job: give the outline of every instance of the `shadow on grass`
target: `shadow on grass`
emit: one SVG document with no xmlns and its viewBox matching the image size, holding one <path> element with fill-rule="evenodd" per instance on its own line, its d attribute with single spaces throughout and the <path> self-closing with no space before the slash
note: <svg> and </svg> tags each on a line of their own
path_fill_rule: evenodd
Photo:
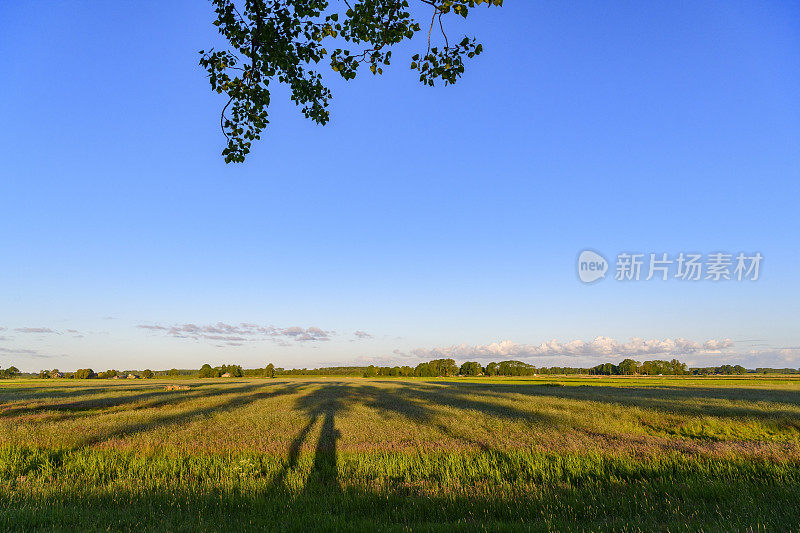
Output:
<svg viewBox="0 0 800 533">
<path fill-rule="evenodd" d="M 223 383 L 193 383 L 188 391 L 179 390 L 169 391 L 165 390 L 165 384 L 120 388 L 113 387 L 82 389 L 73 387 L 71 396 L 79 396 L 79 398 L 69 402 L 44 403 L 36 405 L 12 405 L 4 407 L 0 406 L 0 418 L 33 415 L 45 412 L 59 414 L 58 419 L 64 419 L 73 416 L 84 416 L 98 412 L 122 407 L 129 411 L 133 411 L 165 407 L 177 407 L 195 400 L 232 394 L 245 394 L 270 385 L 266 384 L 254 384 L 250 382 L 227 382 Z M 99 392 L 102 396 L 84 398 L 80 396 Z M 139 394 L 124 394 L 135 391 Z"/>
<path fill-rule="evenodd" d="M 520 384 L 486 383 L 444 381 L 431 383 L 465 394 L 475 395 L 485 398 L 505 394 L 519 394 L 534 397 L 545 397 L 633 406 L 662 412 L 698 416 L 706 415 L 724 417 L 797 420 L 800 410 L 787 409 L 785 406 L 800 407 L 800 390 L 777 390 L 750 388 L 731 388 L 607 386 L 603 385 L 597 386 L 589 385 L 554 387 L 543 384 Z M 763 408 L 745 404 L 744 402 L 761 404 Z"/>
<path fill-rule="evenodd" d="M 82 530 L 331 530 L 472 530 L 480 528 L 496 530 L 639 529 L 747 529 L 755 524 L 774 530 L 791 530 L 800 527 L 800 516 L 793 511 L 800 494 L 798 485 L 769 485 L 752 478 L 733 485 L 719 480 L 693 480 L 697 485 L 662 484 L 657 478 L 637 484 L 612 484 L 572 487 L 548 486 L 520 493 L 508 486 L 494 494 L 491 486 L 467 495 L 445 486 L 424 492 L 398 481 L 377 490 L 339 478 L 337 420 L 360 403 L 382 414 L 400 416 L 417 424 L 431 426 L 452 438 L 473 441 L 441 423 L 441 406 L 465 413 L 473 411 L 506 420 L 557 426 L 559 419 L 518 408 L 501 395 L 517 394 L 639 406 L 669 412 L 681 409 L 690 414 L 712 414 L 721 407 L 701 402 L 744 398 L 714 389 L 681 390 L 626 387 L 597 391 L 598 387 L 547 387 L 524 384 L 484 384 L 449 382 L 354 382 L 272 381 L 264 383 L 209 383 L 177 396 L 164 396 L 160 390 L 133 395 L 136 408 L 163 404 L 176 405 L 214 396 L 220 401 L 178 412 L 156 413 L 146 422 L 131 424 L 81 440 L 77 448 L 90 447 L 106 440 L 186 423 L 198 417 L 234 411 L 260 400 L 289 396 L 295 397 L 293 408 L 305 422 L 290 444 L 286 464 L 265 487 L 251 491 L 176 487 L 168 491 L 150 488 L 137 491 L 116 487 L 82 493 L 76 490 L 31 497 L 24 501 L 0 486 L 0 529 L 16 528 L 31 529 L 58 527 Z M 286 476 L 297 468 L 305 448 L 313 449 L 313 463 L 300 493 L 288 491 L 285 485 Z M 752 416 L 748 407 L 735 404 L 718 416 Z M 476 441 L 472 443 L 502 460 L 503 452 Z M 80 401 L 61 403 L 63 409 L 88 409 L 87 404 Z M 124 406 L 126 396 L 101 406 Z M 753 401 L 769 401 L 754 393 L 744 392 Z M 781 390 L 779 403 L 793 404 Z M 692 398 L 699 403 L 675 403 Z"/>
<path fill-rule="evenodd" d="M 113 392 L 131 392 L 153 387 L 163 389 L 163 385 L 140 385 L 96 386 L 70 383 L 63 385 L 50 385 L 46 383 L 40 386 L 14 386 L 13 381 L 10 386 L 0 387 L 0 403 L 57 399 L 62 398 L 68 398 Z"/>
<path fill-rule="evenodd" d="M 631 484 L 603 484 L 565 487 L 553 486 L 525 492 L 502 491 L 470 494 L 449 490 L 426 494 L 399 485 L 382 489 L 344 487 L 313 479 L 305 491 L 297 495 L 276 487 L 245 490 L 176 487 L 171 489 L 134 490 L 118 487 L 87 491 L 75 490 L 26 497 L 0 489 L 0 530 L 146 531 L 474 531 L 565 531 L 624 530 L 628 531 L 725 530 L 754 530 L 791 531 L 800 528 L 800 516 L 794 511 L 800 492 L 798 485 L 771 487 L 756 480 L 733 484 L 718 480 L 703 480 L 691 485 L 672 486 L 653 479 Z"/>
<path fill-rule="evenodd" d="M 260 400 L 296 393 L 304 388 L 304 383 L 278 382 L 271 382 L 267 384 L 248 384 L 237 387 L 209 388 L 186 396 L 179 400 L 165 399 L 166 404 L 177 401 L 181 404 L 202 398 L 219 397 L 224 400 L 209 405 L 182 411 L 165 414 L 157 413 L 145 422 L 130 424 L 83 439 L 74 448 L 86 447 L 116 438 L 133 436 L 137 434 L 188 422 L 198 417 L 208 416 L 227 412 L 241 408 Z"/>
</svg>

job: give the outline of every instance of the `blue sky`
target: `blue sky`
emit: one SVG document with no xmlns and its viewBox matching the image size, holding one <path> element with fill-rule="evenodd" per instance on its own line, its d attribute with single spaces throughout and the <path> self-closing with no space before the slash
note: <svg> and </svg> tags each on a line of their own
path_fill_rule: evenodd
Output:
<svg viewBox="0 0 800 533">
<path fill-rule="evenodd" d="M 642 359 L 676 355 L 697 365 L 736 361 L 747 365 L 800 366 L 800 296 L 798 234 L 800 230 L 800 6 L 791 2 L 507 2 L 503 9 L 481 10 L 452 32 L 477 34 L 486 49 L 456 86 L 433 89 L 419 85 L 399 50 L 382 78 L 363 73 L 349 83 L 328 76 L 334 95 L 331 124 L 321 128 L 304 119 L 282 89 L 274 90 L 269 128 L 244 165 L 224 165 L 218 119 L 223 100 L 210 91 L 196 52 L 218 43 L 209 2 L 7 2 L 0 4 L 0 53 L 5 59 L 0 95 L 0 226 L 3 232 L 0 289 L 0 366 L 73 369 L 199 367 L 203 362 L 308 367 L 326 364 L 413 363 L 431 355 L 454 355 L 458 360 L 519 358 L 536 364 L 592 364 L 630 354 Z M 613 261 L 619 252 L 759 252 L 765 257 L 756 282 L 613 281 L 613 276 L 588 286 L 577 280 L 576 257 L 589 247 Z M 637 337 L 666 343 L 637 344 Z"/>
</svg>

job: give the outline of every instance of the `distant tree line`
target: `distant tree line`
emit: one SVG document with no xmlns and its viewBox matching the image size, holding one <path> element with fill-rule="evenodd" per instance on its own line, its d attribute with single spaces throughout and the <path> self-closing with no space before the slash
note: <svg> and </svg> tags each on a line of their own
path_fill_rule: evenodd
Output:
<svg viewBox="0 0 800 533">
<path fill-rule="evenodd" d="M 20 372 L 15 366 L 11 366 L 5 369 L 0 368 L 0 379 L 10 379 L 16 377 Z"/>
<path fill-rule="evenodd" d="M 590 368 L 588 373 L 595 375 L 687 375 L 691 373 L 687 368 L 686 364 L 674 359 L 670 361 L 660 360 L 647 361 L 640 363 L 632 359 L 625 359 L 617 365 L 606 363 Z"/>
<path fill-rule="evenodd" d="M 675 359 L 669 361 L 655 360 L 642 363 L 628 358 L 618 364 L 606 363 L 589 368 L 573 367 L 537 367 L 528 363 L 512 360 L 490 363 L 484 366 L 477 362 L 472 361 L 464 362 L 459 368 L 453 359 L 438 359 L 422 363 L 413 368 L 406 366 L 385 367 L 371 366 L 364 368 L 363 377 L 395 376 L 406 377 L 490 376 L 514 376 L 557 375 L 685 375 L 690 373 L 685 364 Z"/>
<path fill-rule="evenodd" d="M 281 367 L 276 367 L 271 363 L 264 368 L 248 369 L 244 370 L 244 377 L 270 377 L 268 378 L 283 376 L 361 376 L 366 368 L 357 366 L 349 367 L 325 367 L 309 369 L 305 368 L 300 369 L 296 368 L 290 369 L 285 369 Z"/>
<path fill-rule="evenodd" d="M 796 374 L 800 373 L 800 369 L 786 368 L 762 368 L 760 367 L 755 369 L 755 373 L 766 374 Z"/>
<path fill-rule="evenodd" d="M 383 367 L 372 365 L 366 367 L 363 373 L 363 377 L 377 377 L 381 376 L 392 377 L 418 377 L 455 376 L 459 374 L 459 368 L 453 359 L 437 359 L 427 362 L 419 363 L 416 367 L 404 366 Z"/>
<path fill-rule="evenodd" d="M 111 369 L 97 373 L 89 368 L 84 369 L 79 369 L 73 372 L 62 372 L 57 369 L 47 370 L 42 370 L 35 376 L 41 379 L 55 379 L 59 378 L 70 379 L 120 379 L 132 377 L 148 379 L 156 377 L 156 373 L 148 369 L 141 371 L 119 371 Z M 166 370 L 162 373 L 166 375 Z"/>
<path fill-rule="evenodd" d="M 420 363 L 415 367 L 405 366 L 380 366 L 370 365 L 364 368 L 362 376 L 366 377 L 434 377 L 441 376 L 446 377 L 459 375 L 460 370 L 453 359 L 437 359 L 431 361 Z"/>
<path fill-rule="evenodd" d="M 692 374 L 697 375 L 740 375 L 745 374 L 749 371 L 740 365 L 736 365 L 732 366 L 727 364 L 715 367 L 692 368 Z"/>
<path fill-rule="evenodd" d="M 149 369 L 139 370 L 128 370 L 120 371 L 111 369 L 97 373 L 91 369 L 79 369 L 73 372 L 62 372 L 57 369 L 47 370 L 41 370 L 35 377 L 42 379 L 62 378 L 67 379 L 121 379 L 184 378 L 211 377 L 219 377 L 227 373 L 234 377 L 242 377 L 245 371 L 238 365 L 223 365 L 215 367 L 205 364 L 200 370 L 186 369 L 175 369 L 154 371 Z"/>
<path fill-rule="evenodd" d="M 240 365 L 223 365 L 215 367 L 212 367 L 208 364 L 204 364 L 201 368 L 198 374 L 198 377 L 203 378 L 214 378 L 221 377 L 224 375 L 231 377 L 242 377 L 244 373 Z"/>
<path fill-rule="evenodd" d="M 38 374 L 21 374 L 43 379 L 63 378 L 70 379 L 185 378 L 216 378 L 227 374 L 233 377 L 262 377 L 271 378 L 285 376 L 397 377 L 510 376 L 555 375 L 725 375 L 764 374 L 799 374 L 800 369 L 759 367 L 751 371 L 740 365 L 723 365 L 711 367 L 687 368 L 686 364 L 677 360 L 653 360 L 641 362 L 628 358 L 617 364 L 605 363 L 590 367 L 537 367 L 528 363 L 512 360 L 493 362 L 483 365 L 474 361 L 467 361 L 458 366 L 453 359 L 437 359 L 420 363 L 415 366 L 348 366 L 293 369 L 276 368 L 271 362 L 263 368 L 244 369 L 239 365 L 222 365 L 214 367 L 205 363 L 199 370 L 187 369 L 175 369 L 154 371 L 147 369 L 141 371 L 131 370 L 120 371 L 111 369 L 96 374 L 91 368 L 80 369 L 70 372 L 62 372 L 57 369 L 41 370 Z M 7 379 L 20 376 L 21 372 L 14 366 L 0 370 L 0 379 Z"/>
</svg>

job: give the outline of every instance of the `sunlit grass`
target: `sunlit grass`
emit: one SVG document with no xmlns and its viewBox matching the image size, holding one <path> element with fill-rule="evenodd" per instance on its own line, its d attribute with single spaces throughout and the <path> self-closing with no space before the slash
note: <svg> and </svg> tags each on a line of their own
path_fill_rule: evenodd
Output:
<svg viewBox="0 0 800 533">
<path fill-rule="evenodd" d="M 478 524 L 489 529 L 778 529 L 800 529 L 800 380 L 785 378 L 548 378 L 395 380 L 333 379 L 219 380 L 186 381 L 190 390 L 166 391 L 167 380 L 137 382 L 20 380 L 0 384 L 0 528 L 89 529 L 239 529 L 243 528 L 324 529 L 472 529 Z"/>
</svg>

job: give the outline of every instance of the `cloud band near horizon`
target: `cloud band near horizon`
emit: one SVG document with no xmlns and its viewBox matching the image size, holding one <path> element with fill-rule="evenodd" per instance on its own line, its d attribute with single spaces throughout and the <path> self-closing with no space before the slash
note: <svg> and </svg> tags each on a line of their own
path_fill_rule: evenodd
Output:
<svg viewBox="0 0 800 533">
<path fill-rule="evenodd" d="M 507 340 L 490 344 L 476 345 L 461 344 L 427 349 L 423 348 L 412 350 L 409 355 L 422 359 L 455 358 L 537 358 L 560 357 L 618 357 L 675 356 L 701 353 L 719 353 L 733 347 L 734 343 L 729 339 L 713 339 L 701 342 L 681 338 L 657 340 L 647 340 L 635 337 L 626 342 L 620 342 L 609 337 L 599 336 L 591 341 L 574 340 L 564 343 L 554 340 L 539 344 L 522 344 Z"/>
</svg>

